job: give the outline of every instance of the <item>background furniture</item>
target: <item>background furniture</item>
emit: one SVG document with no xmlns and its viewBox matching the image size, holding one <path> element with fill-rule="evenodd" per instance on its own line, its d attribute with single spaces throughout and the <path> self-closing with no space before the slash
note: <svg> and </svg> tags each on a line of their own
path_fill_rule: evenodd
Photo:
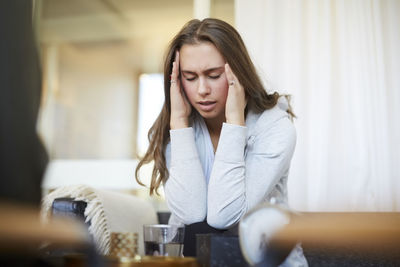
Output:
<svg viewBox="0 0 400 267">
<path fill-rule="evenodd" d="M 130 194 L 122 193 L 109 190 L 102 190 L 82 185 L 76 186 L 67 186 L 58 188 L 43 198 L 42 213 L 43 218 L 48 220 L 52 217 L 59 215 L 65 215 L 76 218 L 85 222 L 97 248 L 100 254 L 105 255 L 109 253 L 111 237 L 111 232 L 130 232 L 138 234 L 138 253 L 144 255 L 143 230 L 143 224 L 154 224 L 158 223 L 157 213 L 150 202 Z M 160 217 L 165 218 L 165 215 L 159 214 Z"/>
<path fill-rule="evenodd" d="M 369 250 L 361 249 L 350 242 L 345 242 L 341 245 L 340 242 L 333 243 L 330 241 L 335 235 L 324 234 L 322 230 L 317 226 L 327 223 L 319 220 L 313 220 L 309 221 L 303 220 L 302 225 L 320 233 L 312 238 L 323 240 L 326 237 L 329 240 L 324 243 L 319 241 L 317 246 L 308 240 L 302 245 L 304 252 L 310 267 L 317 266 L 326 266 L 330 267 L 339 266 L 349 267 L 356 266 L 366 266 L 370 267 L 379 266 L 399 266 L 400 262 L 400 254 L 393 253 L 393 249 L 385 251 L 379 250 Z M 199 263 L 203 266 L 225 266 L 246 266 L 242 253 L 240 249 L 238 235 L 233 232 L 225 233 L 215 233 L 201 234 L 197 235 L 197 256 Z M 87 202 L 70 198 L 58 198 L 53 201 L 51 212 L 52 214 L 65 215 L 79 218 L 81 220 L 85 220 L 87 225 L 92 224 L 85 214 L 85 210 L 88 204 Z M 156 223 L 168 223 L 170 212 L 156 212 L 152 210 L 147 211 L 157 215 Z M 279 256 L 283 255 L 285 251 L 279 250 L 279 245 L 273 253 Z M 298 230 L 300 239 L 306 236 L 302 230 Z M 335 227 L 335 221 L 332 216 L 331 225 Z M 349 233 L 349 241 L 355 234 L 357 233 Z M 142 233 L 142 227 L 139 225 L 137 232 Z M 260 265 L 264 267 L 269 265 Z M 289 231 L 293 231 L 292 227 Z M 362 224 L 360 221 L 360 228 Z"/>
</svg>

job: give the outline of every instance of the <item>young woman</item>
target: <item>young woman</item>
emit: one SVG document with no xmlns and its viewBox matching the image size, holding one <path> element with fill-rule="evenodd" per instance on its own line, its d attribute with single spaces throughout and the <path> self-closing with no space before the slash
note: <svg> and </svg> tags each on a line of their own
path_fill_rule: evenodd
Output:
<svg viewBox="0 0 400 267">
<path fill-rule="evenodd" d="M 213 228 L 226 229 L 237 224 L 242 216 L 252 208 L 263 201 L 285 205 L 287 201 L 287 181 L 289 168 L 296 141 L 296 134 L 291 119 L 293 115 L 285 98 L 276 93 L 268 94 L 264 88 L 239 34 L 232 26 L 218 19 L 204 19 L 203 21 L 192 20 L 187 23 L 171 42 L 165 59 L 164 70 L 164 83 L 165 103 L 159 116 L 149 132 L 150 145 L 144 157 L 139 163 L 136 170 L 136 178 L 139 183 L 138 172 L 143 164 L 154 161 L 154 166 L 149 194 L 154 193 L 163 184 L 168 205 L 171 211 L 170 223 L 187 225 L 205 221 Z"/>
</svg>

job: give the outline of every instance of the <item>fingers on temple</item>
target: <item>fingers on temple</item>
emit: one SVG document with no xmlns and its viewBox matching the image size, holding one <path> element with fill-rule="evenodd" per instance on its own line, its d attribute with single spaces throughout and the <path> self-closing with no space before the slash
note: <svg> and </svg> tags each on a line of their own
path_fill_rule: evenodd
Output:
<svg viewBox="0 0 400 267">
<path fill-rule="evenodd" d="M 175 61 L 177 65 L 178 71 L 179 69 L 179 60 L 180 58 L 179 51 L 176 51 L 175 56 Z"/>
<path fill-rule="evenodd" d="M 236 79 L 234 78 L 236 78 L 231 69 L 229 65 L 226 62 L 225 67 L 225 71 L 228 82 L 234 80 Z"/>
<path fill-rule="evenodd" d="M 179 53 L 178 50 L 175 54 L 175 58 L 173 64 L 171 76 L 171 81 L 176 82 L 179 75 L 178 76 L 179 68 Z"/>
<path fill-rule="evenodd" d="M 170 78 L 171 80 L 172 81 L 176 79 L 176 62 L 174 61 L 172 66 L 172 70 Z"/>
</svg>

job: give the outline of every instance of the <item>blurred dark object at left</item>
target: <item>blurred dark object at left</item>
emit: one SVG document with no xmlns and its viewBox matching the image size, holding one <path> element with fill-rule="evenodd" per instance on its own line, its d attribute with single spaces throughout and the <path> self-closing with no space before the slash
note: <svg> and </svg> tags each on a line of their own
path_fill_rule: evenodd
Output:
<svg viewBox="0 0 400 267">
<path fill-rule="evenodd" d="M 58 244 L 63 243 L 67 239 L 59 234 L 64 226 L 57 225 L 44 228 L 40 225 L 39 214 L 39 206 L 41 199 L 41 182 L 48 159 L 46 152 L 40 141 L 36 131 L 36 126 L 41 96 L 41 75 L 38 51 L 36 45 L 33 26 L 33 0 L 8 0 L 0 2 L 0 212 L 1 216 L 0 233 L 0 266 L 56 266 L 43 259 L 39 254 L 39 247 L 45 239 Z M 77 234 L 77 241 L 83 243 L 81 237 Z"/>
<path fill-rule="evenodd" d="M 38 137 L 36 130 L 36 123 L 40 104 L 41 88 L 41 74 L 37 48 L 34 35 L 32 19 L 33 7 L 33 0 L 13 0 L 11 1 L 0 1 L 0 106 L 0 202 L 6 202 L 39 205 L 41 197 L 41 181 L 48 160 L 47 155 Z"/>
</svg>

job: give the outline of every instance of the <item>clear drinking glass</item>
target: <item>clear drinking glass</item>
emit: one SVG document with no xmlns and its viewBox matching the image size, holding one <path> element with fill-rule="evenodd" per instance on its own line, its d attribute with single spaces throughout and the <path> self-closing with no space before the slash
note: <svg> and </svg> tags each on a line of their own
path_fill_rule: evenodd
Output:
<svg viewBox="0 0 400 267">
<path fill-rule="evenodd" d="M 184 226 L 171 225 L 163 224 L 157 224 L 153 225 L 143 225 L 144 237 L 145 255 L 158 256 L 170 256 L 181 257 L 183 256 L 184 236 Z"/>
</svg>

